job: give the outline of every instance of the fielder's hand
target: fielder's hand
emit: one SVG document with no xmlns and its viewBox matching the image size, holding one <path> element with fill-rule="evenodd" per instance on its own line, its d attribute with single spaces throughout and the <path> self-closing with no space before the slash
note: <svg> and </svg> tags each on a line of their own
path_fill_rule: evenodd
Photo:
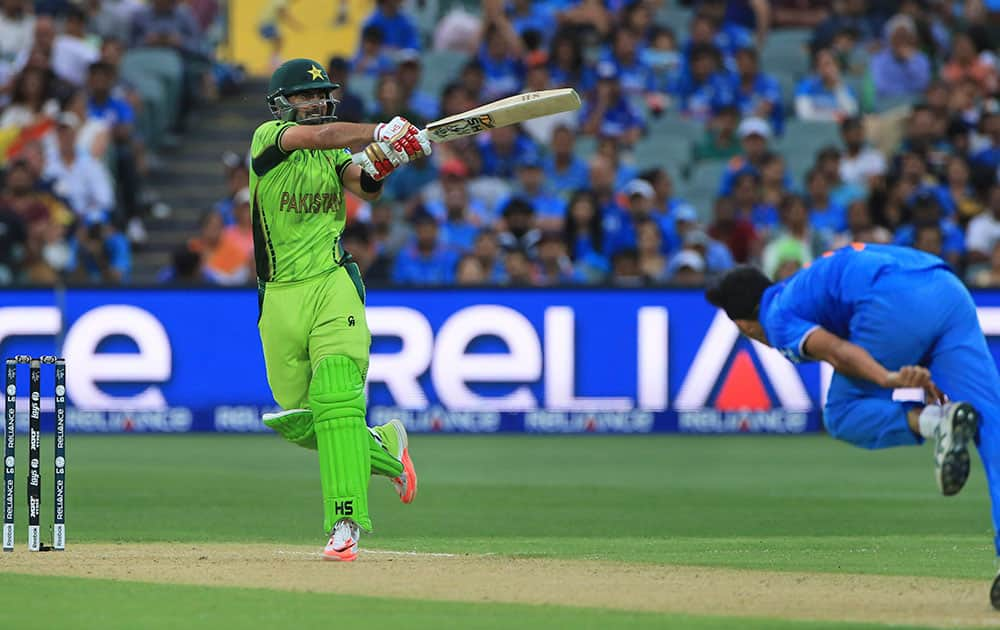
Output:
<svg viewBox="0 0 1000 630">
<path fill-rule="evenodd" d="M 352 161 L 357 164 L 376 181 L 380 181 L 386 177 L 401 164 L 406 163 L 405 159 L 401 160 L 397 154 L 386 144 L 382 142 L 373 142 L 366 146 L 363 152 L 352 155 Z"/>
<path fill-rule="evenodd" d="M 406 162 L 428 156 L 432 153 L 431 143 L 426 136 L 415 126 L 404 118 L 397 116 L 387 123 L 381 123 L 377 125 L 374 134 L 374 141 L 387 143 L 392 150 L 398 154 L 406 156 Z"/>
<path fill-rule="evenodd" d="M 903 366 L 897 371 L 887 373 L 885 387 L 893 389 L 900 388 L 923 388 L 928 402 L 940 404 L 946 402 L 947 398 L 938 388 L 931 378 L 931 374 L 928 369 L 920 366 Z"/>
</svg>

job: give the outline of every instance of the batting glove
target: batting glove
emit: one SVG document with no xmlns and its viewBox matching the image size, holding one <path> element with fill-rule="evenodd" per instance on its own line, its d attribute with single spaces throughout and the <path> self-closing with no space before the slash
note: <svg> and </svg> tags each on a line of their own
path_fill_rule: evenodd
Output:
<svg viewBox="0 0 1000 630">
<path fill-rule="evenodd" d="M 382 142 L 373 142 L 366 146 L 362 152 L 352 156 L 352 161 L 357 164 L 376 181 L 381 181 L 397 168 L 401 164 L 406 163 L 405 159 L 401 160 L 397 154 L 386 144 Z"/>
<path fill-rule="evenodd" d="M 428 156 L 433 152 L 427 136 L 415 126 L 404 118 L 397 116 L 387 123 L 381 123 L 376 126 L 373 140 L 387 143 L 397 154 L 406 154 L 406 162 Z"/>
</svg>

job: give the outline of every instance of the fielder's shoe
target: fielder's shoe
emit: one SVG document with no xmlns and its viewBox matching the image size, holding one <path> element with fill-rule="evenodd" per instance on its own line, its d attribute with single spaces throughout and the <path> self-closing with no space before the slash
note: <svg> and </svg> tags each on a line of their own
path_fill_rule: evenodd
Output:
<svg viewBox="0 0 1000 630">
<path fill-rule="evenodd" d="M 352 519 L 344 518 L 336 522 L 327 544 L 323 552 L 323 559 L 339 561 L 352 561 L 356 559 L 358 552 L 358 543 L 360 536 L 360 528 Z"/>
<path fill-rule="evenodd" d="M 1000 610 L 1000 574 L 999 572 L 992 584 L 990 591 L 990 602 L 994 609 Z"/>
<path fill-rule="evenodd" d="M 414 500 L 417 489 L 417 476 L 411 459 L 408 452 L 408 437 L 405 427 L 399 419 L 393 419 L 385 426 L 393 428 L 397 437 L 399 448 L 397 452 L 404 469 L 402 475 L 391 480 L 403 504 L 409 504 Z"/>
<path fill-rule="evenodd" d="M 942 493 L 946 496 L 952 496 L 960 491 L 968 479 L 970 468 L 969 442 L 974 439 L 979 423 L 979 414 L 972 405 L 962 402 L 955 402 L 944 405 L 942 409 L 943 417 L 935 432 L 935 468 L 937 482 Z"/>
</svg>

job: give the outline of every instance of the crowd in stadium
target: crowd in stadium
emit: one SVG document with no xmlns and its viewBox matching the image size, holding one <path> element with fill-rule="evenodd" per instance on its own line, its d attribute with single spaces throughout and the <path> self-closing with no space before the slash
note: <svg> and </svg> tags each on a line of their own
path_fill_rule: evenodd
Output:
<svg viewBox="0 0 1000 630">
<path fill-rule="evenodd" d="M 129 281 L 133 247 L 149 239 L 143 222 L 151 213 L 161 217 L 170 212 L 149 187 L 150 178 L 162 164 L 161 151 L 177 144 L 196 102 L 216 97 L 218 85 L 237 79 L 237 72 L 213 61 L 213 29 L 219 18 L 217 0 L 151 0 L 147 4 L 134 0 L 1 0 L 0 5 L 0 154 L 4 168 L 0 193 L 0 285 L 23 284 L 53 285 L 64 281 L 114 284 Z"/>
<path fill-rule="evenodd" d="M 1000 4 L 993 0 L 692 0 L 484 0 L 474 14 L 456 10 L 428 22 L 401 0 L 380 0 L 362 24 L 357 52 L 328 60 L 330 77 L 342 83 L 337 114 L 344 121 L 384 121 L 401 114 L 417 125 L 519 92 L 572 85 L 584 99 L 582 110 L 435 146 L 433 158 L 401 168 L 387 180 L 382 200 L 370 205 L 352 201 L 343 245 L 358 260 L 369 283 L 549 286 L 557 284 L 701 285 L 706 277 L 739 263 L 759 263 L 772 277 L 785 277 L 829 249 L 855 241 L 898 243 L 940 254 L 969 284 L 1000 287 L 1000 116 L 996 44 L 1000 39 Z M 220 65 L 211 57 L 218 2 L 190 0 L 41 1 L 3 0 L 0 4 L 0 81 L 4 85 L 0 135 L 7 162 L 0 204 L 0 282 L 52 283 L 56 277 L 105 282 L 128 281 L 129 250 L 144 243 L 143 216 L 157 206 L 145 188 L 160 151 L 183 133 L 185 113 L 219 81 Z M 247 163 L 238 156 L 227 156 L 226 196 L 207 212 L 200 228 L 162 277 L 225 284 L 253 283 Z M 464 61 L 437 93 L 422 90 L 430 51 L 449 51 Z M 834 129 L 830 141 L 804 155 L 797 149 L 812 129 Z M 783 33 L 807 31 L 805 45 L 770 55 Z M 711 174 L 710 190 L 691 184 Z M 790 66 L 804 69 L 788 83 Z M 153 63 L 157 73 L 134 71 Z"/>
<path fill-rule="evenodd" d="M 906 1 L 764 2 L 712 0 L 695 2 L 685 31 L 658 19 L 663 2 L 483 2 L 481 36 L 471 42 L 471 59 L 437 99 L 418 90 L 421 62 L 417 29 L 394 0 L 385 0 L 365 24 L 360 50 L 347 64 L 336 59 L 332 74 L 377 76 L 374 103 L 347 98 L 353 115 L 375 121 L 399 112 L 421 123 L 515 92 L 573 85 L 584 96 L 583 110 L 437 147 L 434 164 L 404 169 L 389 179 L 384 202 L 362 213 L 343 236 L 366 268 L 369 281 L 403 284 L 469 284 L 534 285 L 609 283 L 627 286 L 661 283 L 693 285 L 736 263 L 756 262 L 774 277 L 785 277 L 828 249 L 855 241 L 899 243 L 939 254 L 973 285 L 1000 285 L 1000 112 L 997 108 L 996 17 L 983 2 Z M 679 171 L 667 158 L 637 165 L 633 151 L 658 116 L 678 116 L 702 130 L 686 167 L 716 160 L 725 164 L 716 192 L 699 206 L 677 194 Z M 808 49 L 812 69 L 787 93 L 762 65 L 759 51 L 783 28 L 812 28 Z M 791 118 L 839 126 L 839 141 L 820 149 L 799 180 L 775 145 Z M 440 25 L 433 43 L 462 47 L 463 37 Z M 869 134 L 891 137 L 876 146 Z M 590 150 L 578 148 L 590 138 L 596 139 Z"/>
</svg>

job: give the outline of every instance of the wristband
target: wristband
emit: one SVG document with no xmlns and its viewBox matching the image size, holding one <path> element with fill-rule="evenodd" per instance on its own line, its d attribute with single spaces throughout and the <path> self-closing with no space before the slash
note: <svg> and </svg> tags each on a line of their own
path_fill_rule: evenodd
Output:
<svg viewBox="0 0 1000 630">
<path fill-rule="evenodd" d="M 363 191 L 367 193 L 377 193 L 382 189 L 384 181 L 377 181 L 366 171 L 362 170 L 360 178 L 360 186 Z"/>
</svg>

